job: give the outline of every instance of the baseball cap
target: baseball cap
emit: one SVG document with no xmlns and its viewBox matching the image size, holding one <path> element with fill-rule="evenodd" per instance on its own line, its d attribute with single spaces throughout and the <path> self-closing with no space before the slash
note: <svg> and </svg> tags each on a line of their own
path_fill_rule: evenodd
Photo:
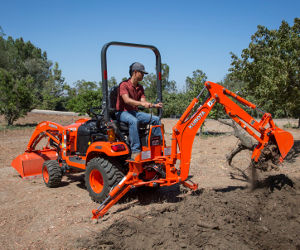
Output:
<svg viewBox="0 0 300 250">
<path fill-rule="evenodd" d="M 144 65 L 138 62 L 136 62 L 132 64 L 130 68 L 131 68 L 131 72 L 135 71 L 139 71 L 145 73 L 143 74 L 147 74 L 149 73 L 145 71 L 145 69 Z"/>
</svg>

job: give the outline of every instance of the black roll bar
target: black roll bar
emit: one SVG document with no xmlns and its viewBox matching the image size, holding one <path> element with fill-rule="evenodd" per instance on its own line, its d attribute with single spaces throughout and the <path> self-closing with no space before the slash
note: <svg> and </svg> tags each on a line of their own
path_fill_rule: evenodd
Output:
<svg viewBox="0 0 300 250">
<path fill-rule="evenodd" d="M 155 46 L 149 45 L 137 44 L 113 41 L 108 43 L 106 43 L 102 48 L 101 53 L 101 57 L 102 79 L 102 93 L 103 95 L 102 108 L 104 111 L 104 119 L 109 122 L 109 113 L 108 86 L 107 65 L 107 58 L 106 56 L 108 47 L 113 45 L 120 46 L 132 47 L 143 48 L 151 49 L 154 53 L 156 57 L 156 73 L 157 85 L 158 101 L 162 103 L 162 93 L 161 72 L 161 56 L 159 51 Z M 159 116 L 161 117 L 162 113 L 162 109 L 159 109 Z"/>
</svg>

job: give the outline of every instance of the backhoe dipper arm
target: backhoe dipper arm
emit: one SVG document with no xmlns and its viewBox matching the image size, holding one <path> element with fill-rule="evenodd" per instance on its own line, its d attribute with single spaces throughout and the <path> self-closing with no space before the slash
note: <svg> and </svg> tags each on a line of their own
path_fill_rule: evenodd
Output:
<svg viewBox="0 0 300 250">
<path fill-rule="evenodd" d="M 229 96 L 235 99 L 244 105 L 253 109 L 257 109 L 256 105 L 248 101 L 226 89 L 222 86 L 212 82 L 205 82 L 205 87 L 201 92 L 198 97 L 193 99 L 187 109 L 173 128 L 172 143 L 172 150 L 170 158 L 171 163 L 175 164 L 177 159 L 180 159 L 180 173 L 181 181 L 185 181 L 188 176 L 193 142 L 197 132 L 205 120 L 207 116 L 217 101 L 224 106 L 225 112 L 247 132 L 259 142 L 252 155 L 253 161 L 258 161 L 261 151 L 269 142 L 270 138 L 274 138 L 274 141 L 277 145 L 280 151 L 281 155 L 280 161 L 282 161 L 293 145 L 293 138 L 291 134 L 276 127 L 269 113 L 264 113 L 260 122 L 258 122 L 232 100 L 229 97 Z M 201 94 L 206 87 L 209 92 L 209 94 L 204 102 L 197 108 L 197 106 Z M 176 152 L 179 147 L 180 153 Z M 194 114 L 190 114 L 195 110 Z M 253 127 L 252 131 L 249 127 Z M 257 131 L 257 135 L 254 131 L 253 130 Z"/>
</svg>

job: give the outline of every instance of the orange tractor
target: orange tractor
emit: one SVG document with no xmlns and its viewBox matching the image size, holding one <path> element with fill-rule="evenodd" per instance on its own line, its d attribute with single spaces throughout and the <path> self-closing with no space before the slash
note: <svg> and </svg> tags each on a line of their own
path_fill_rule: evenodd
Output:
<svg viewBox="0 0 300 250">
<path fill-rule="evenodd" d="M 236 122 L 248 133 L 256 139 L 258 143 L 252 154 L 252 163 L 259 163 L 263 157 L 264 161 L 270 152 L 274 163 L 282 162 L 294 144 L 292 134 L 277 127 L 272 119 L 271 114 L 263 112 L 254 104 L 233 93 L 222 86 L 212 82 L 206 82 L 204 87 L 197 97 L 193 99 L 177 123 L 173 128 L 171 146 L 167 147 L 165 143 L 163 125 L 150 126 L 140 125 L 140 137 L 142 145 L 142 152 L 133 160 L 127 160 L 130 155 L 130 149 L 128 145 L 128 128 L 126 124 L 121 124 L 114 120 L 114 90 L 108 95 L 107 84 L 106 51 L 110 45 L 128 46 L 152 49 L 156 56 L 156 61 L 158 96 L 158 101 L 162 102 L 161 89 L 161 64 L 159 51 L 153 46 L 115 42 L 104 45 L 101 53 L 103 102 L 102 113 L 98 115 L 94 113 L 94 119 L 81 119 L 68 126 L 64 127 L 52 122 L 43 122 L 38 125 L 29 142 L 26 152 L 15 159 L 12 164 L 23 177 L 42 173 L 46 185 L 50 187 L 59 185 L 63 173 L 72 169 L 85 170 L 85 178 L 86 186 L 93 200 L 101 203 L 99 207 L 92 211 L 94 220 L 102 216 L 122 197 L 132 188 L 143 186 L 155 187 L 160 186 L 169 186 L 179 183 L 193 190 L 197 190 L 197 184 L 192 183 L 188 178 L 193 142 L 196 134 L 211 110 L 217 102 L 221 104 L 228 116 Z M 262 117 L 259 122 L 237 104 L 238 103 L 262 113 Z M 41 150 L 35 150 L 35 145 L 44 137 L 48 137 L 48 146 Z M 157 127 L 161 128 L 162 138 L 151 137 L 152 129 Z M 208 93 L 201 103 L 200 98 L 206 89 Z M 177 160 L 181 161 L 177 168 L 176 164 Z M 159 110 L 160 118 L 163 112 Z"/>
</svg>

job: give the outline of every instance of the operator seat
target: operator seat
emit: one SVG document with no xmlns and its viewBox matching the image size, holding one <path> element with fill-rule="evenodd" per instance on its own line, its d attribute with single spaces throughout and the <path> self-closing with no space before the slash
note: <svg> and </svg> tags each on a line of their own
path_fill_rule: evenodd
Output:
<svg viewBox="0 0 300 250">
<path fill-rule="evenodd" d="M 118 121 L 116 117 L 117 110 L 116 109 L 116 105 L 119 89 L 119 85 L 112 87 L 109 92 L 109 112 L 110 120 L 111 118 L 114 122 L 122 132 L 128 132 L 129 130 L 129 128 L 127 124 L 123 122 Z"/>
<path fill-rule="evenodd" d="M 109 108 L 110 106 L 109 113 L 110 119 L 114 120 L 113 121 L 117 126 L 121 132 L 128 136 L 129 132 L 129 127 L 127 123 L 121 122 L 117 120 L 116 115 L 117 110 L 116 109 L 116 104 L 119 91 L 119 86 L 121 85 L 116 85 L 111 88 L 109 92 Z M 145 136 L 146 133 L 147 135 L 147 125 L 149 124 L 145 124 L 139 123 L 139 134 L 141 139 L 141 143 L 143 141 L 141 137 Z"/>
</svg>

